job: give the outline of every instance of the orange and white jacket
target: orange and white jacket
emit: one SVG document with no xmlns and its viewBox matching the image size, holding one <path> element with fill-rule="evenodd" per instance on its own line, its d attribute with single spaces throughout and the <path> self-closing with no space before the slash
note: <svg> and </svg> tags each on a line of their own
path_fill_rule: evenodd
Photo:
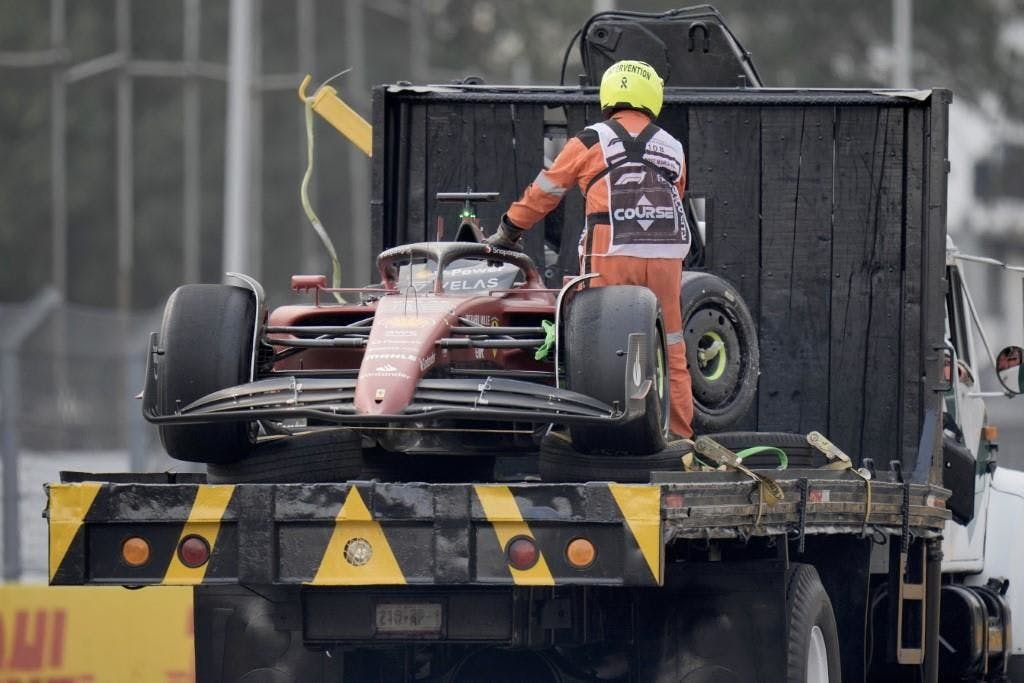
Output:
<svg viewBox="0 0 1024 683">
<path fill-rule="evenodd" d="M 511 205 L 507 213 L 508 220 L 517 227 L 528 230 L 558 205 L 565 193 L 575 185 L 586 197 L 585 211 L 588 229 L 581 236 L 581 254 L 602 255 L 608 253 L 612 241 L 609 217 L 609 174 L 604 175 L 591 184 L 594 178 L 605 171 L 607 164 L 598 132 L 592 128 L 588 128 L 568 141 L 549 169 L 542 170 L 525 191 L 521 199 Z M 611 116 L 633 136 L 638 134 L 652 121 L 645 113 L 633 110 L 620 110 Z M 686 182 L 686 168 L 680 144 L 678 148 L 679 173 L 675 185 L 681 200 Z M 676 255 L 662 256 L 653 251 L 648 257 L 680 258 Z"/>
</svg>

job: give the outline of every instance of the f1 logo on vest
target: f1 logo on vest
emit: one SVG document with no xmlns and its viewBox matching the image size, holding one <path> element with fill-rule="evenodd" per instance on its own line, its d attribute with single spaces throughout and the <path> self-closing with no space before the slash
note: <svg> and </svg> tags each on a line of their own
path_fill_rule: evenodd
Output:
<svg viewBox="0 0 1024 683">
<path fill-rule="evenodd" d="M 673 219 L 675 215 L 675 208 L 669 207 L 652 205 L 644 194 L 638 199 L 636 207 L 614 209 L 612 216 L 614 220 L 619 221 L 635 220 L 642 229 L 647 230 L 656 219 Z"/>
<path fill-rule="evenodd" d="M 614 184 L 617 186 L 629 184 L 642 184 L 646 175 L 645 170 L 634 172 L 626 172 L 621 174 Z"/>
</svg>

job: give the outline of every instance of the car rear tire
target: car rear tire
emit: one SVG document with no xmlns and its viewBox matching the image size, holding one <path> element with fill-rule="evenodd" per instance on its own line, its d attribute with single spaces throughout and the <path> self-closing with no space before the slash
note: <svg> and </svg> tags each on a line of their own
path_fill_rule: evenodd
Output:
<svg viewBox="0 0 1024 683">
<path fill-rule="evenodd" d="M 690 443 L 682 441 L 671 442 L 661 451 L 655 454 L 637 456 L 588 454 L 577 451 L 566 437 L 557 433 L 551 433 L 543 439 L 540 447 L 538 464 L 541 481 L 548 482 L 614 481 L 624 483 L 648 483 L 652 472 L 669 471 L 683 472 L 682 457 L 691 451 Z"/>
<path fill-rule="evenodd" d="M 647 334 L 647 351 L 641 371 L 643 377 L 653 377 L 656 381 L 647 396 L 644 415 L 623 425 L 569 425 L 575 450 L 587 453 L 643 455 L 664 450 L 668 416 L 668 368 L 663 323 L 657 298 L 648 288 L 636 286 L 610 286 L 587 289 L 575 294 L 568 304 L 563 333 L 566 382 L 569 389 L 623 409 L 626 405 L 627 348 L 630 333 Z"/>
<path fill-rule="evenodd" d="M 734 288 L 721 278 L 706 272 L 683 271 L 681 288 L 681 307 L 687 360 L 691 375 L 694 404 L 693 428 L 699 434 L 727 429 L 746 414 L 756 394 L 759 371 L 759 350 L 756 327 L 749 309 Z M 719 352 L 701 361 L 701 355 L 720 342 Z"/>
<path fill-rule="evenodd" d="M 841 683 L 840 654 L 837 624 L 829 597 L 822 584 L 815 568 L 807 564 L 793 564 L 787 590 L 788 639 L 787 644 L 787 683 Z"/>
<path fill-rule="evenodd" d="M 212 283 L 181 286 L 171 294 L 165 307 L 159 340 L 162 352 L 157 359 L 157 406 L 160 414 L 169 415 L 206 394 L 249 381 L 252 358 L 252 346 L 256 314 L 255 296 L 250 290 Z M 190 462 L 224 463 L 238 460 L 246 455 L 253 445 L 253 432 L 249 422 L 205 424 L 161 425 L 159 431 L 164 448 L 172 458 Z"/>
<path fill-rule="evenodd" d="M 358 477 L 363 467 L 361 437 L 347 428 L 329 430 L 273 439 L 253 447 L 245 457 L 234 462 L 207 465 L 207 479 L 210 484 L 271 483 L 330 483 L 347 481 Z"/>
</svg>

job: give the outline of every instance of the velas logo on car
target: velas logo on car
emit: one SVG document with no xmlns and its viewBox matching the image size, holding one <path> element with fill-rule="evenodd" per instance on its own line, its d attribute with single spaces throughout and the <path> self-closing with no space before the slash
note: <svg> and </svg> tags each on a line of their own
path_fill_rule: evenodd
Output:
<svg viewBox="0 0 1024 683">
<path fill-rule="evenodd" d="M 617 221 L 635 220 L 640 225 L 642 229 L 647 230 L 654 221 L 658 219 L 671 219 L 674 215 L 674 209 L 671 207 L 657 207 L 652 205 L 645 195 L 641 195 L 635 208 L 616 208 L 613 212 L 613 218 Z"/>
</svg>

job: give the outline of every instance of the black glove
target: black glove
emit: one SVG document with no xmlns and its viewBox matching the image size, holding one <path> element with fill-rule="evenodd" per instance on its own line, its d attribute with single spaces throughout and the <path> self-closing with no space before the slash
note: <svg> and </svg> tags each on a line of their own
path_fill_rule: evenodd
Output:
<svg viewBox="0 0 1024 683">
<path fill-rule="evenodd" d="M 492 235 L 484 239 L 484 243 L 496 248 L 507 250 L 520 252 L 522 251 L 521 240 L 526 231 L 515 226 L 508 220 L 507 215 L 503 215 L 500 222 L 498 230 Z"/>
</svg>

